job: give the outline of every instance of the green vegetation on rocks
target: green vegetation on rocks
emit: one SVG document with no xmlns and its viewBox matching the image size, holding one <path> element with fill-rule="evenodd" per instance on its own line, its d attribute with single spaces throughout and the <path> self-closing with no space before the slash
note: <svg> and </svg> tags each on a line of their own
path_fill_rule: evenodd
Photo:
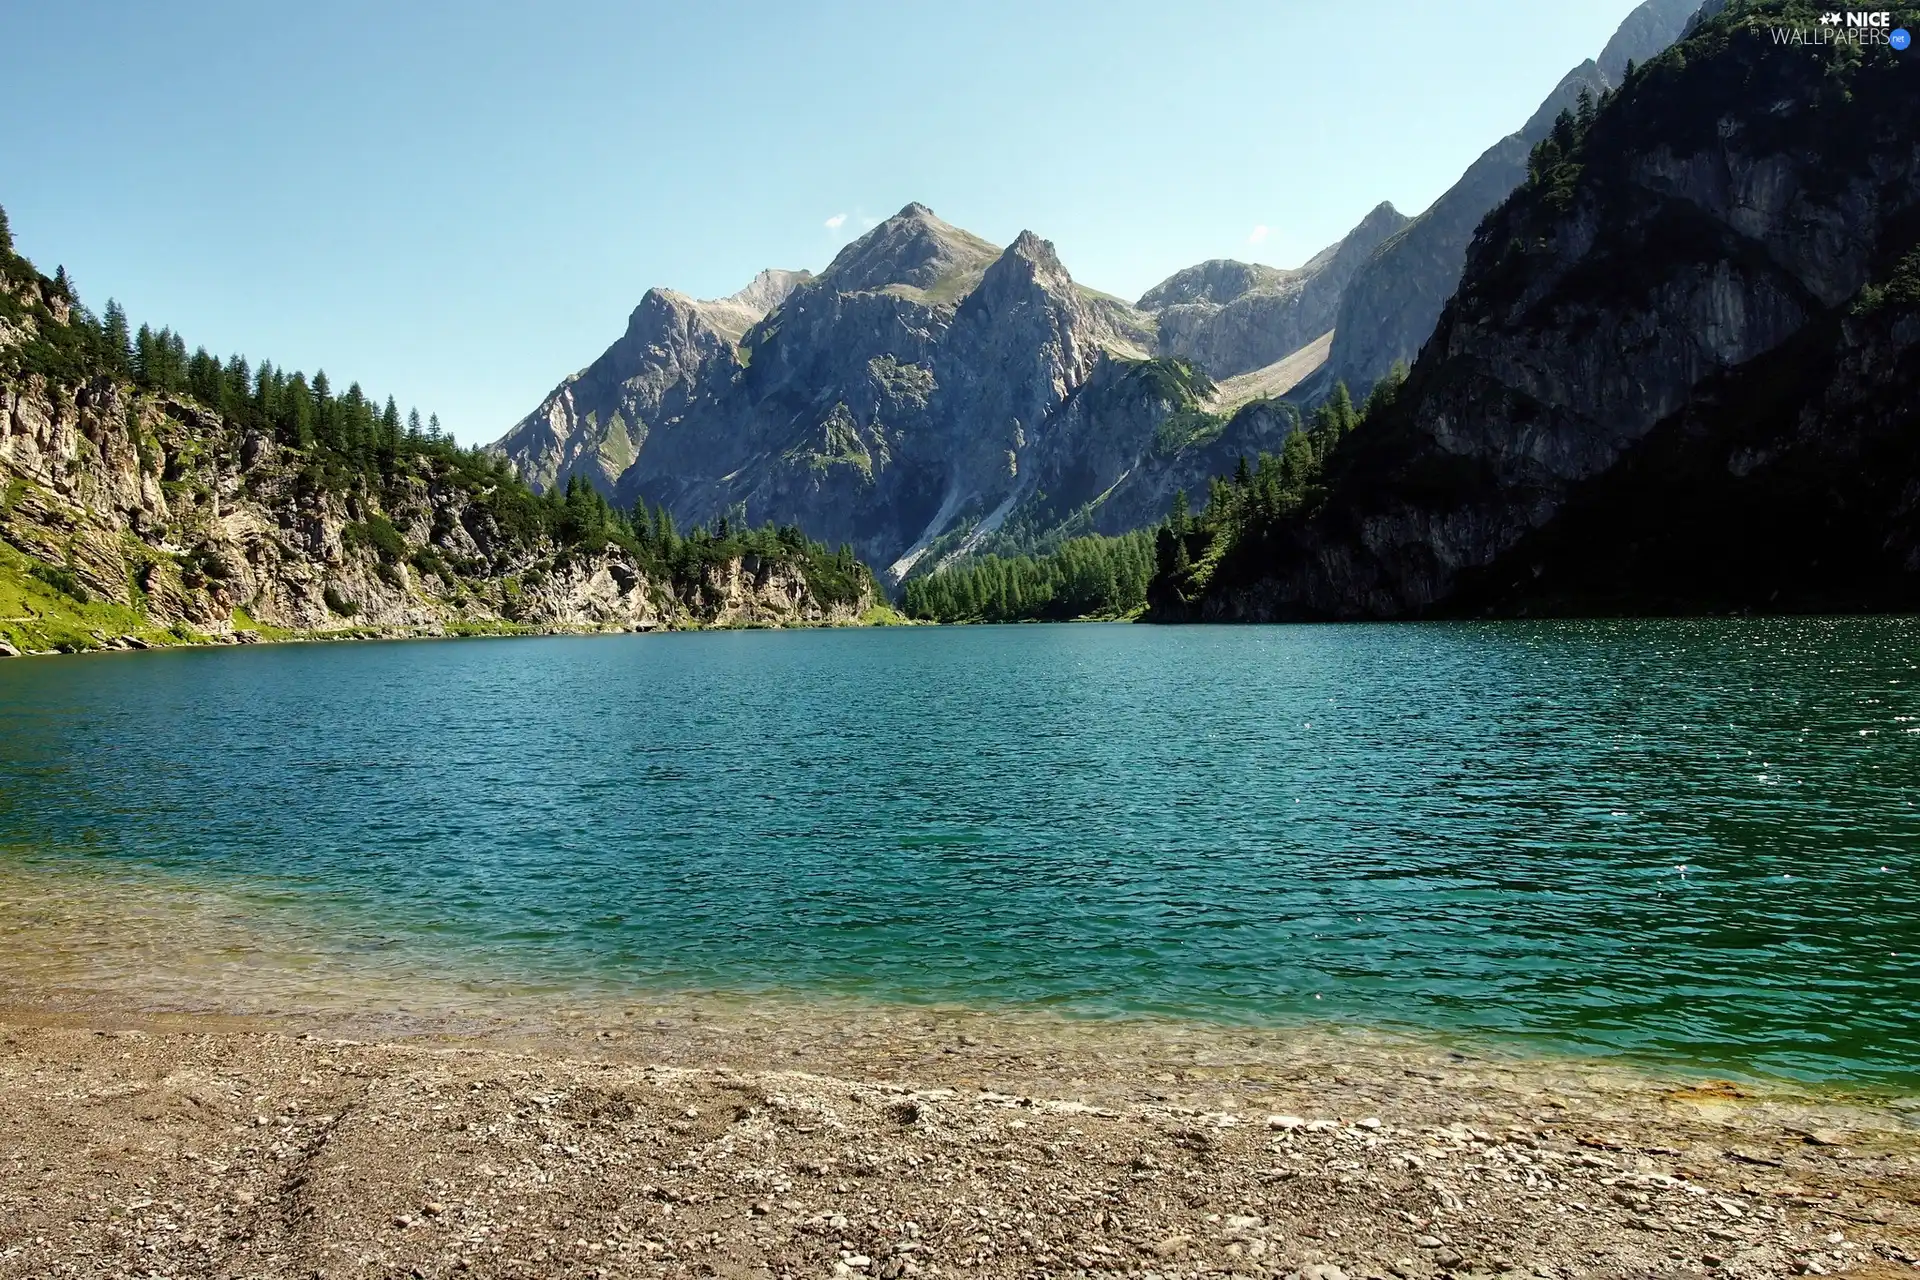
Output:
<svg viewBox="0 0 1920 1280">
<path fill-rule="evenodd" d="M 194 350 L 170 328 L 133 327 L 117 302 L 92 313 L 63 268 L 48 278 L 17 252 L 0 211 L 0 543 L 7 547 L 5 634 L 10 648 L 33 651 L 308 635 L 489 633 L 501 629 L 594 630 L 713 625 L 783 625 L 857 621 L 875 595 L 870 573 L 849 551 L 812 542 L 796 528 L 738 529 L 723 518 L 682 533 L 643 509 L 617 511 L 583 479 L 539 496 L 498 455 L 458 446 L 438 423 L 351 384 L 342 393 L 328 376 Z"/>
<path fill-rule="evenodd" d="M 969 559 L 905 583 L 905 608 L 910 617 L 941 622 L 1059 621 L 1130 616 L 1145 604 L 1147 586 L 1153 570 L 1153 537 L 1146 530 L 1119 537 L 1072 538 L 1047 555 L 1005 557 L 990 555 Z"/>
</svg>

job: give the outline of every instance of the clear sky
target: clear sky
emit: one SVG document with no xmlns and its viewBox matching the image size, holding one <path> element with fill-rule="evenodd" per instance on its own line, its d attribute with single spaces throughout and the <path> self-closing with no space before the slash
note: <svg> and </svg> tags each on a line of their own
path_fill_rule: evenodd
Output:
<svg viewBox="0 0 1920 1280">
<path fill-rule="evenodd" d="M 912 200 L 1001 244 L 1026 227 L 1053 241 L 1076 280 L 1131 298 L 1179 267 L 1217 256 L 1296 266 L 1384 199 L 1417 213 L 1489 145 L 1521 124 L 1567 69 L 1598 52 L 1635 0 L 1376 0 L 1228 0 L 1171 4 L 1105 0 L 561 2 L 251 4 L 0 0 L 0 193 L 19 248 L 48 272 L 64 263 L 94 310 L 116 295 L 137 323 L 172 324 L 192 343 L 308 369 L 438 413 L 464 442 L 491 440 L 617 337 L 646 287 L 662 283 L 702 297 L 733 292 L 764 266 L 821 268 L 843 241 Z"/>
</svg>

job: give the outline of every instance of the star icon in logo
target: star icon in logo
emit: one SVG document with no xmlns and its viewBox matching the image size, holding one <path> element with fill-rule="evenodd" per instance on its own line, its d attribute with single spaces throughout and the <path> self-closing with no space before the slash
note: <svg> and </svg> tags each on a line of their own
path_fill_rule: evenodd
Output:
<svg viewBox="0 0 1920 1280">
<path fill-rule="evenodd" d="M 1838 26 L 1843 22 L 1842 15 L 1836 12 L 1826 12 L 1821 15 L 1820 21 L 1822 25 L 1829 26 Z"/>
</svg>

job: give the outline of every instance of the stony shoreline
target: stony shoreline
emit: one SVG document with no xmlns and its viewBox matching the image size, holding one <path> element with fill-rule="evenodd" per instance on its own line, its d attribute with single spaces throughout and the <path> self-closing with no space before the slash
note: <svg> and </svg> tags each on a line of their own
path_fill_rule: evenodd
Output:
<svg viewBox="0 0 1920 1280">
<path fill-rule="evenodd" d="M 881 626 L 924 625 L 889 610 L 876 614 L 873 609 L 857 618 L 763 622 L 645 626 L 523 626 L 508 624 L 461 626 L 388 626 L 271 633 L 243 630 L 197 639 L 170 639 L 163 635 L 102 637 L 92 647 L 64 649 L 22 649 L 0 639 L 0 658 L 69 656 L 133 651 L 329 643 L 359 641 L 614 636 L 632 634 L 679 634 L 709 631 L 765 630 L 825 630 Z"/>
<path fill-rule="evenodd" d="M 1251 1032 L 1173 1024 L 1090 1024 L 940 1010 L 765 1009 L 693 1002 L 590 1012 L 545 1022 L 434 1030 L 334 1019 L 18 1011 L 0 1016 L 0 1276 L 439 1277 L 1242 1276 L 1420 1280 L 1443 1276 L 1920 1275 L 1920 1131 L 1909 1099 L 1650 1075 L 1593 1063 L 1484 1056 L 1434 1044 L 1331 1030 Z"/>
</svg>

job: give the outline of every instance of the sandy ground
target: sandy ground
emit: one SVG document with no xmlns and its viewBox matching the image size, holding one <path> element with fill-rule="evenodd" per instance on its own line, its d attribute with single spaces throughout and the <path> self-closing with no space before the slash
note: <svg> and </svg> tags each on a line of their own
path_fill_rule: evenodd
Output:
<svg viewBox="0 0 1920 1280">
<path fill-rule="evenodd" d="M 1243 1033 L 1154 1023 L 1093 1025 L 937 1011 L 717 1008 L 639 1006 L 527 1030 L 396 1035 L 345 1022 L 66 1013 L 0 1015 L 0 1276 L 305 1277 L 1243 1276 L 1356 1277 L 1920 1274 L 1920 1134 L 1912 1101 L 1650 1076 L 1593 1064 L 1477 1056 L 1429 1043 L 1329 1031 Z"/>
</svg>

